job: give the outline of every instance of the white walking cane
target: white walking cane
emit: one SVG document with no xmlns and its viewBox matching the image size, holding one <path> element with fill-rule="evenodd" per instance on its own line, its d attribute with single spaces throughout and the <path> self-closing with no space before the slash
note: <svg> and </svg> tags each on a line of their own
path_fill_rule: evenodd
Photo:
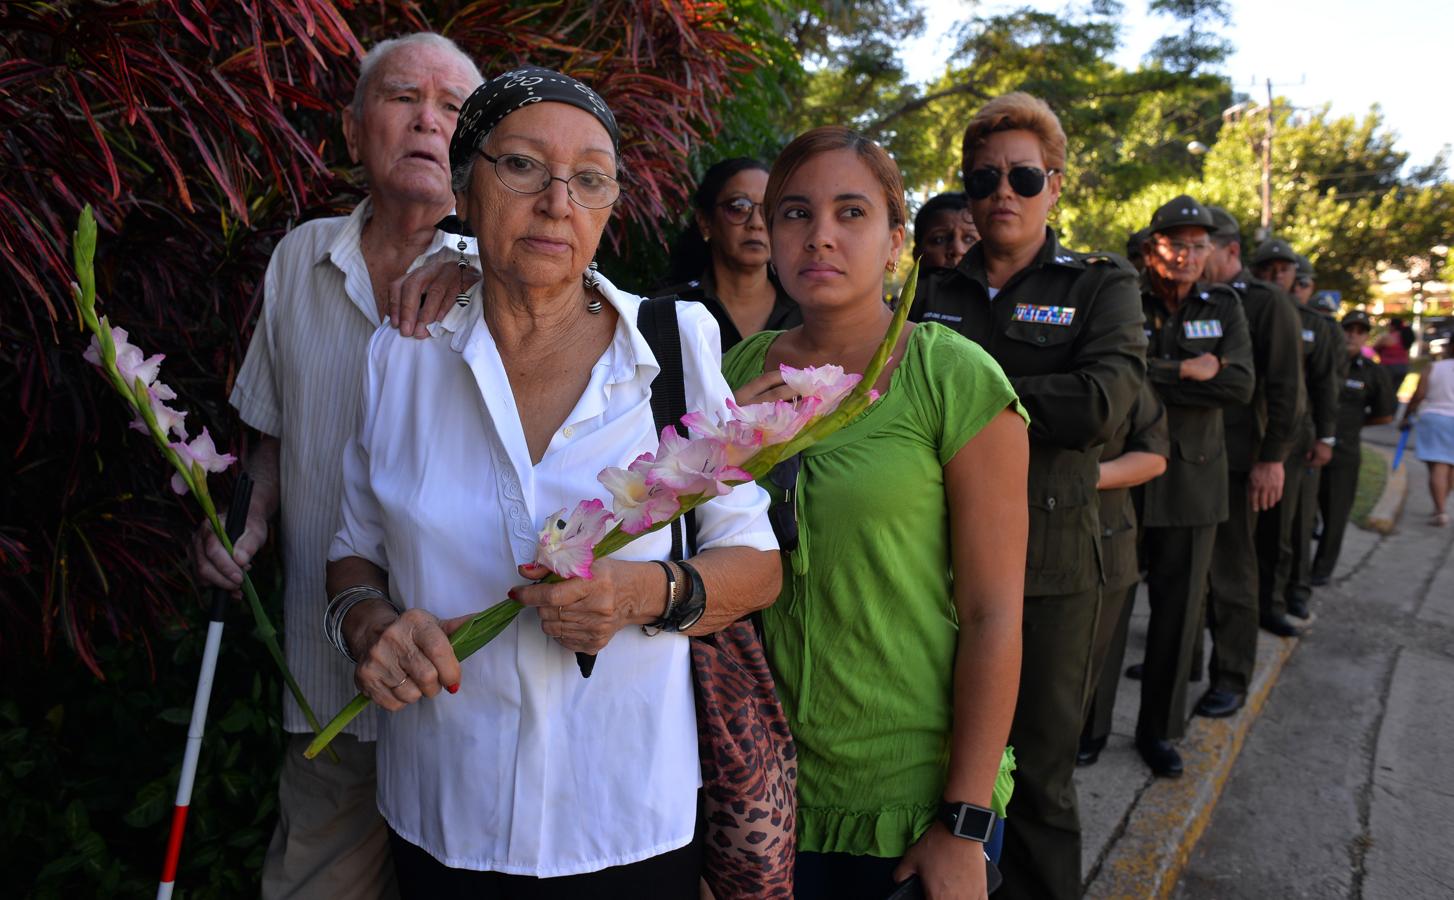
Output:
<svg viewBox="0 0 1454 900">
<path fill-rule="evenodd" d="M 158 900 L 169 900 L 174 888 L 185 826 L 203 735 L 223 629 L 223 622 L 230 595 L 223 589 L 214 589 L 202 664 L 197 685 L 161 879 L 157 895 Z M 250 477 L 245 472 L 238 478 L 225 526 L 229 539 L 235 543 L 245 528 L 252 487 Z"/>
</svg>

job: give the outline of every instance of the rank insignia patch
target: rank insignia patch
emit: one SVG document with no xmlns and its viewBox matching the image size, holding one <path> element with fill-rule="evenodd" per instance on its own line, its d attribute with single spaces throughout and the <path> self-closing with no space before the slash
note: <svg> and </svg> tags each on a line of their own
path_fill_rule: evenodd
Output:
<svg viewBox="0 0 1454 900">
<path fill-rule="evenodd" d="M 1223 336 L 1223 329 L 1220 319 L 1204 319 L 1202 320 L 1188 320 L 1184 322 L 1185 335 L 1189 339 L 1219 338 Z"/>
<path fill-rule="evenodd" d="M 1072 323 L 1076 311 L 1075 307 L 1048 306 L 1025 304 L 1016 304 L 1012 317 L 1014 321 L 1027 322 L 1066 326 Z"/>
</svg>

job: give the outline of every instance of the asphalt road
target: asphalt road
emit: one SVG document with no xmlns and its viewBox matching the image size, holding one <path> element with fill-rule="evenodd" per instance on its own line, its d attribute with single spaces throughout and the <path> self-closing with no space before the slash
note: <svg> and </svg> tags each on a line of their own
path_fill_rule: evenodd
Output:
<svg viewBox="0 0 1454 900">
<path fill-rule="evenodd" d="M 1396 533 L 1382 538 L 1351 528 L 1333 585 L 1316 591 L 1313 624 L 1293 655 L 1249 735 L 1205 833 L 1193 851 L 1174 896 L 1180 900 L 1264 898 L 1401 898 L 1454 898 L 1454 552 L 1454 528 L 1431 528 L 1426 469 L 1408 454 L 1409 497 Z M 1388 427 L 1366 431 L 1365 441 L 1391 447 L 1397 434 Z"/>
</svg>

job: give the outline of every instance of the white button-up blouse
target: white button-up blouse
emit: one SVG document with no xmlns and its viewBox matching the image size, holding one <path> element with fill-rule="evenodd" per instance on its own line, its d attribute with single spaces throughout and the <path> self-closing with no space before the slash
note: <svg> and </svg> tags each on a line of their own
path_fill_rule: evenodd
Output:
<svg viewBox="0 0 1454 900">
<path fill-rule="evenodd" d="M 451 867 L 548 877 L 583 873 L 645 859 L 686 845 L 693 837 L 700 770 L 687 637 L 623 628 L 600 653 L 592 677 L 582 679 L 573 654 L 543 634 L 536 612 L 527 608 L 498 638 L 463 663 L 461 689 L 380 717 L 378 772 L 380 810 L 394 831 Z M 342 521 L 328 558 L 363 557 L 388 570 L 391 595 L 406 607 L 422 607 L 444 618 L 486 609 L 521 581 L 515 566 L 534 557 L 536 532 L 545 516 L 590 497 L 612 502 L 595 475 L 606 466 L 623 466 L 658 444 L 648 395 L 659 366 L 635 323 L 641 298 L 619 291 L 602 278 L 602 293 L 620 315 L 614 338 L 592 369 L 590 382 L 537 465 L 531 463 L 514 396 L 483 314 L 478 286 L 470 306 L 454 310 L 425 341 L 405 338 L 386 325 L 371 338 L 359 433 L 344 451 Z M 730 391 L 720 373 L 719 327 L 700 304 L 678 303 L 688 408 L 723 414 Z M 776 549 L 761 488 L 748 483 L 698 510 L 700 545 Z M 638 560 L 666 559 L 671 549 L 668 529 L 635 540 L 615 557 Z"/>
</svg>

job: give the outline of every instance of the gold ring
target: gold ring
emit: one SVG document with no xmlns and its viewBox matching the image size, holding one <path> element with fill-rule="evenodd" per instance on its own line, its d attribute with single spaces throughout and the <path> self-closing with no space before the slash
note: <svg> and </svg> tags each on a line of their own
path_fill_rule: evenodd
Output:
<svg viewBox="0 0 1454 900">
<path fill-rule="evenodd" d="M 390 690 L 394 690 L 401 686 L 410 679 L 406 673 L 399 683 L 388 687 Z"/>
</svg>

